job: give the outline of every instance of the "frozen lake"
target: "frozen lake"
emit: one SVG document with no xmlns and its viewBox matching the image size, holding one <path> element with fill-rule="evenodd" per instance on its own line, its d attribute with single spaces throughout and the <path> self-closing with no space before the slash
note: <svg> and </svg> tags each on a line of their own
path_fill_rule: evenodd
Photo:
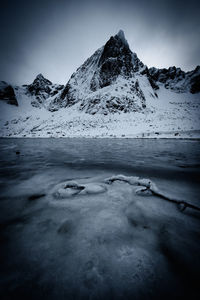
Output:
<svg viewBox="0 0 200 300">
<path fill-rule="evenodd" d="M 166 198 L 185 201 L 200 208 L 200 142 L 185 140 L 83 139 L 0 139 L 0 146 L 0 279 L 0 299 L 7 299 L 128 299 L 199 299 L 200 288 L 199 284 L 200 272 L 200 212 L 191 208 L 186 208 L 169 201 Z M 165 198 L 156 195 L 148 186 L 149 181 L 141 181 L 141 178 L 150 179 L 152 183 Z"/>
</svg>

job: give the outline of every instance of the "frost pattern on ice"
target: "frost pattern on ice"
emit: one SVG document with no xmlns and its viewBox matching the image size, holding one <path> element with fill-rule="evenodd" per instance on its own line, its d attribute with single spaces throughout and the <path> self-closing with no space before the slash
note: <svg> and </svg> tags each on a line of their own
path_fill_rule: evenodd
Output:
<svg viewBox="0 0 200 300">
<path fill-rule="evenodd" d="M 94 194 L 103 193 L 107 191 L 109 186 L 110 185 L 114 182 L 118 182 L 127 183 L 133 186 L 140 187 L 135 189 L 134 188 L 134 192 L 139 195 L 150 195 L 152 194 L 170 199 L 170 197 L 160 191 L 159 190 L 154 182 L 149 179 L 141 178 L 134 176 L 115 175 L 115 176 L 110 177 L 105 179 L 104 182 L 99 182 L 79 183 L 76 181 L 67 181 L 63 183 L 58 184 L 54 189 L 53 193 L 55 198 L 60 199 L 71 198 L 71 197 L 79 195 L 79 196 L 87 194 Z"/>
<path fill-rule="evenodd" d="M 121 174 L 119 175 L 115 175 L 105 179 L 104 182 L 99 182 L 101 183 L 95 182 L 79 183 L 76 181 L 67 181 L 63 183 L 57 184 L 53 191 L 53 194 L 56 199 L 62 199 L 71 198 L 74 196 L 79 196 L 91 194 L 97 194 L 107 192 L 108 188 L 112 183 L 117 182 L 128 183 L 129 185 L 137 187 L 134 191 L 136 195 L 147 196 L 152 195 L 157 196 L 166 200 L 174 203 L 178 205 L 180 210 L 183 211 L 188 207 L 193 209 L 200 210 L 200 208 L 185 201 L 173 198 L 167 194 L 159 190 L 155 183 L 151 180 L 146 178 L 142 178 L 135 176 L 126 176 Z"/>
<path fill-rule="evenodd" d="M 145 187 L 152 191 L 152 192 L 157 193 L 159 192 L 157 186 L 156 188 L 156 184 L 149 179 L 141 179 L 138 177 L 132 176 L 116 175 L 118 176 L 113 176 L 109 178 L 108 178 L 104 181 L 109 184 L 115 181 L 121 181 L 129 183 L 131 185 L 136 185 Z"/>
<path fill-rule="evenodd" d="M 105 180 L 106 183 L 110 184 L 116 181 L 120 181 L 125 182 L 131 185 L 136 185 L 141 186 L 144 188 L 136 189 L 136 194 L 143 195 L 148 195 L 151 193 L 156 196 L 160 197 L 166 200 L 174 203 L 178 205 L 180 210 L 183 211 L 188 207 L 194 209 L 199 210 L 200 212 L 200 207 L 191 204 L 185 201 L 184 201 L 170 197 L 169 195 L 159 190 L 155 183 L 149 179 L 141 179 L 138 177 L 131 176 L 117 175 L 118 176 L 113 176 Z"/>
<path fill-rule="evenodd" d="M 106 191 L 106 186 L 101 184 L 95 183 L 80 184 L 75 181 L 69 181 L 62 183 L 57 186 L 56 185 L 56 190 L 54 193 L 55 198 L 61 199 L 65 198 L 69 198 L 73 196 L 79 195 L 94 194 L 102 193 Z"/>
</svg>

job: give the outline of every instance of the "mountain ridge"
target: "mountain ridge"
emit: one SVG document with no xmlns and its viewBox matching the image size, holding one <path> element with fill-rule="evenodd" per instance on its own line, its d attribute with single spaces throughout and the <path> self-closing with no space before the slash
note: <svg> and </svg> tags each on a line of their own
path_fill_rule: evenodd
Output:
<svg viewBox="0 0 200 300">
<path fill-rule="evenodd" d="M 55 84 L 45 78 L 42 74 L 38 74 L 31 84 L 27 85 L 23 85 L 23 91 L 29 98 L 33 107 L 38 108 L 44 108 L 52 112 L 64 108 L 75 106 L 78 111 L 82 111 L 93 115 L 98 113 L 107 115 L 107 114 L 120 112 L 141 112 L 148 109 L 148 102 L 158 98 L 158 90 L 162 87 L 176 93 L 185 93 L 189 92 L 193 94 L 200 92 L 200 65 L 193 70 L 185 73 L 181 68 L 172 67 L 159 69 L 154 67 L 149 68 L 140 60 L 135 52 L 132 52 L 122 30 L 120 30 L 117 34 L 113 36 L 100 48 L 95 51 L 72 75 L 65 85 Z M 6 103 L 18 105 L 16 90 L 21 88 L 12 86 L 6 83 L 12 93 L 13 101 Z M 3 101 L 4 95 L 3 88 L 2 90 L 0 85 L 0 93 Z"/>
</svg>

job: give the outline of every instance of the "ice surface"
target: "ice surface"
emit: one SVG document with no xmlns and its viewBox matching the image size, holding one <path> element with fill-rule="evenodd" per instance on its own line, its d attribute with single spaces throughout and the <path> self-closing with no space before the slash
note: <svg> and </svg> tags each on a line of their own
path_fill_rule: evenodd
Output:
<svg viewBox="0 0 200 300">
<path fill-rule="evenodd" d="M 167 201 L 148 192 L 152 188 L 155 192 L 153 182 L 159 191 L 173 198 L 199 205 L 199 141 L 166 140 L 82 139 L 0 139 L 1 154 L 0 177 L 0 239 L 1 243 L 0 264 L 0 295 L 2 299 L 88 299 L 176 299 L 180 298 L 197 299 L 199 294 L 200 261 L 199 257 L 200 245 L 199 239 L 200 225 L 200 215 L 198 211 Z M 21 151 L 19 155 L 15 155 L 17 150 Z"/>
</svg>

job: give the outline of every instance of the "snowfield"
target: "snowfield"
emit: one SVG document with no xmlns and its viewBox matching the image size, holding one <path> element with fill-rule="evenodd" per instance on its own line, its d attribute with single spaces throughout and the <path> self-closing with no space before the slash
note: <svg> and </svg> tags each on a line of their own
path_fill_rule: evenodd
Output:
<svg viewBox="0 0 200 300">
<path fill-rule="evenodd" d="M 150 96 L 147 90 L 146 99 L 146 108 L 141 111 L 122 113 L 109 113 L 108 115 L 98 114 L 93 115 L 77 110 L 76 103 L 73 107 L 61 108 L 57 111 L 53 112 L 48 111 L 45 107 L 38 108 L 32 106 L 30 101 L 34 101 L 34 96 L 30 97 L 25 94 L 24 88 L 19 87 L 15 89 L 19 105 L 15 107 L 2 102 L 0 105 L 0 137 L 83 137 L 107 137 L 112 138 L 117 137 L 140 138 L 200 138 L 200 94 L 182 93 L 176 93 L 161 86 L 157 92 L 158 98 Z"/>
</svg>

